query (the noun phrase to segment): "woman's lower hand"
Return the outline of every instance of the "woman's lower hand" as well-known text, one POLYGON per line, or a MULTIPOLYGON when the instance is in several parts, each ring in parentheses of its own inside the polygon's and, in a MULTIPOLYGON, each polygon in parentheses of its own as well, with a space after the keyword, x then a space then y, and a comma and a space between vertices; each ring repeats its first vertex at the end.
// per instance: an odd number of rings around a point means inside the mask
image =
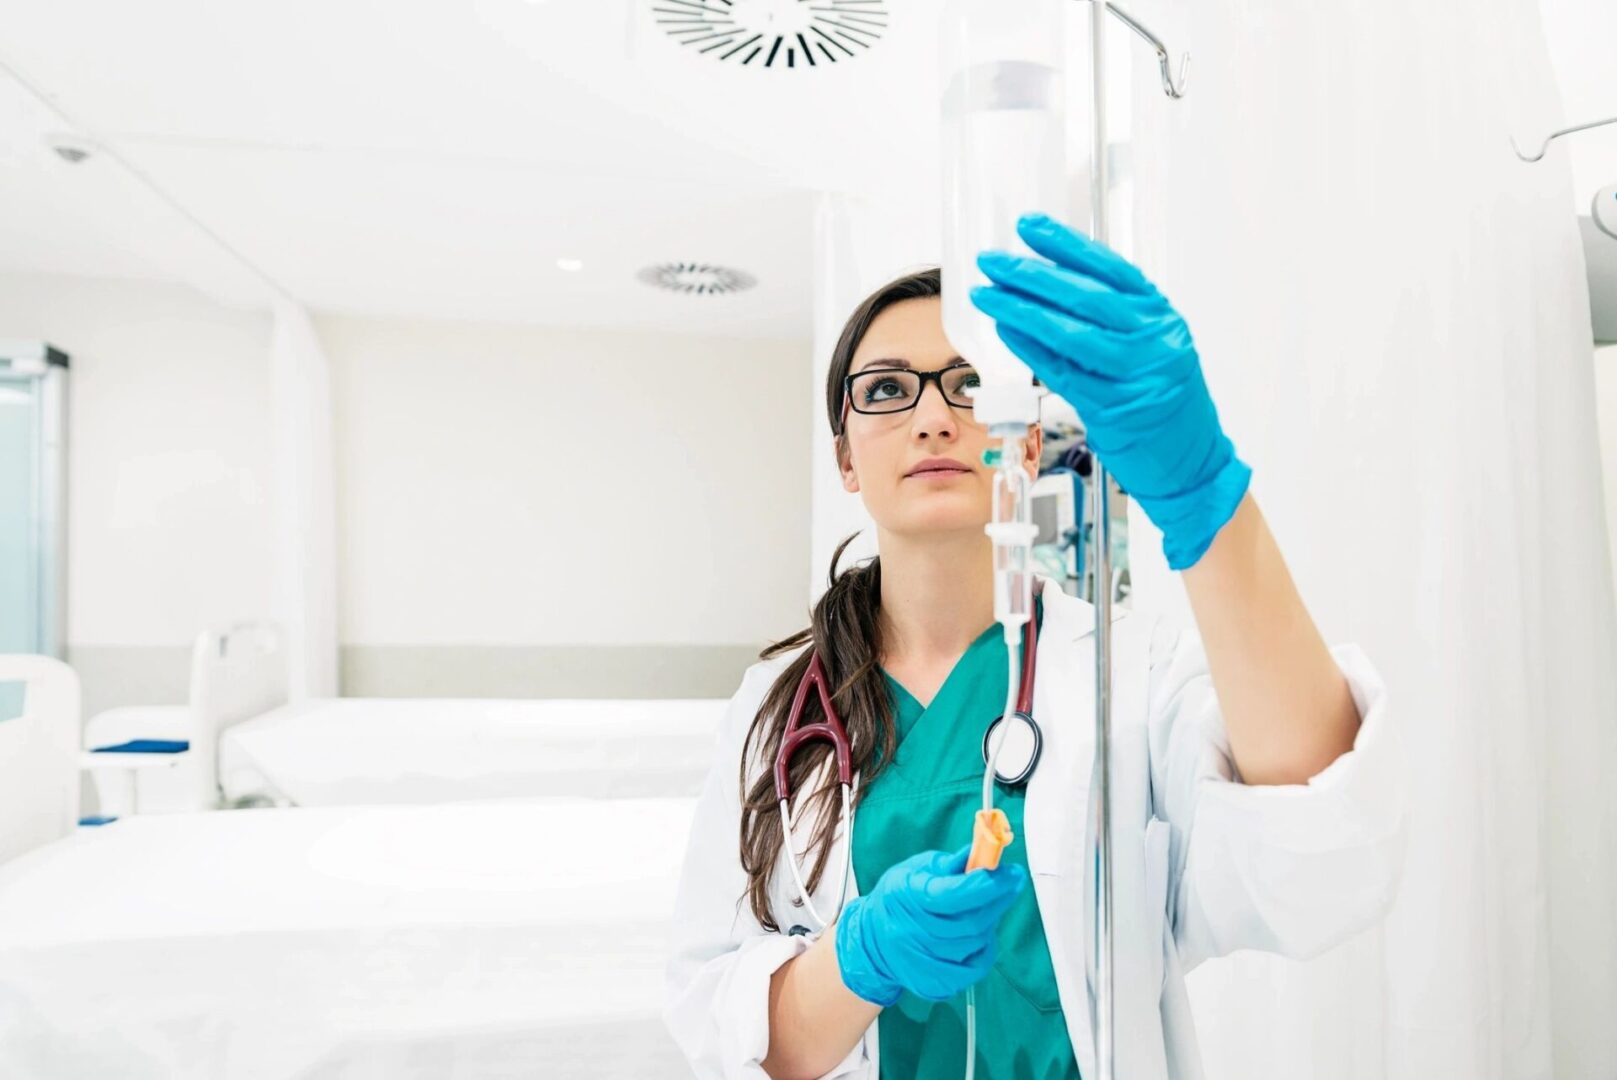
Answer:
POLYGON ((1033 214, 1018 220, 1019 236, 1041 259, 984 251, 978 265, 994 284, 972 290, 973 303, 995 320, 1000 338, 1050 389, 1073 405, 1085 426, 1091 448, 1163 533, 1168 564, 1178 571, 1196 563, 1237 509, 1247 490, 1251 472, 1222 431, 1188 326, 1152 283, 1127 259, 1045 215, 1033 214))
POLYGON ((970 847, 951 853, 926 851, 888 868, 870 894, 849 900, 835 928, 836 953, 843 983, 862 999, 884 1007, 893 1004, 905 990, 932 1001, 947 1000, 982 979, 992 967, 996 955, 995 936, 999 922, 1028 881, 1025 869, 1016 864, 965 873, 970 847))

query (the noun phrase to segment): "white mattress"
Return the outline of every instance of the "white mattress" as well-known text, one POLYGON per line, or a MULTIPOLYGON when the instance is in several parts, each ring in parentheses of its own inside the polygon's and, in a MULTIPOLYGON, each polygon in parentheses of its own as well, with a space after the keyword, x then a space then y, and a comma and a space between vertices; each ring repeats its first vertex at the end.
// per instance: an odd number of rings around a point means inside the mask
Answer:
POLYGON ((710 762, 726 702, 722 700, 498 700, 353 698, 316 700, 279 708, 228 729, 219 739, 220 784, 228 801, 262 795, 282 805, 317 806, 443 802, 507 797, 655 797, 697 795, 710 762))
POLYGON ((667 1077, 689 1074, 659 1020, 667 927, 692 799, 518 801, 423 807, 271 809, 130 818, 70 837, 0 866, 0 1075, 12 1080, 83 1078, 300 1078, 667 1077))

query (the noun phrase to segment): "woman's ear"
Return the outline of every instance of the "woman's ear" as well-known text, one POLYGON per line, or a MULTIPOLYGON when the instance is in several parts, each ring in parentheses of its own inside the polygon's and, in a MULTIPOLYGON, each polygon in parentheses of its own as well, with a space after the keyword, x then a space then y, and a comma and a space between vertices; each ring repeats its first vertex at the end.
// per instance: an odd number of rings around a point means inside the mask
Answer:
POLYGON ((1024 459, 1024 467, 1030 469, 1033 477, 1037 480, 1043 445, 1043 431, 1042 424, 1036 423, 1029 426, 1028 437, 1023 441, 1024 459))
POLYGON ((839 470, 845 491, 852 493, 856 493, 860 490, 857 475, 852 466, 851 455, 846 434, 835 436, 833 444, 839 470))

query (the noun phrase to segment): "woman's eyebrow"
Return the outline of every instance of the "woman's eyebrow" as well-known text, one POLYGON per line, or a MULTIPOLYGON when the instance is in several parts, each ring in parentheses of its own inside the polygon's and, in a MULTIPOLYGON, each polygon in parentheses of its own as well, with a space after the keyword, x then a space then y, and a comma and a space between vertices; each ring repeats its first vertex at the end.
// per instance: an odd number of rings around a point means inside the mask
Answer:
MULTIPOLYGON (((878 366, 904 368, 913 367, 907 359, 893 357, 882 357, 869 360, 859 366, 858 370, 878 366)), ((947 367, 962 362, 962 358, 958 356, 953 356, 942 366, 947 367)))

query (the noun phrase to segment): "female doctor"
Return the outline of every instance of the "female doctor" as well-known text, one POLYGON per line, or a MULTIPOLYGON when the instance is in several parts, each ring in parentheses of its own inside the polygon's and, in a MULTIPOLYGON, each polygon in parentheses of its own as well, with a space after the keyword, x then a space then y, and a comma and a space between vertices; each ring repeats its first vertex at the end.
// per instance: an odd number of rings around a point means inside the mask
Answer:
MULTIPOLYGON (((1007 700, 1007 644, 992 615, 989 435, 974 421, 967 392, 976 381, 943 334, 937 270, 894 280, 855 310, 837 344, 826 389, 841 477, 876 522, 879 557, 833 576, 806 629, 764 651, 729 705, 718 758, 697 807, 677 903, 667 1017, 673 1036, 700 1077, 962 1077, 966 1049, 964 991, 975 986, 978 1077, 1092 1077, 1095 1071, 1086 952, 1092 918, 1093 608, 1046 581, 1036 605, 1031 710, 1043 744, 1026 782, 994 785, 1015 837, 996 869, 964 872, 974 810, 981 806, 984 734, 1007 700), (847 740, 854 776, 851 851, 832 746, 805 742, 787 761, 794 851, 786 851, 773 771, 792 704, 816 654, 847 740), (800 858, 808 904, 784 861, 800 858)), ((1250 473, 1221 429, 1187 325, 1152 284, 1120 256, 1048 218, 1030 214, 1017 227, 1037 259, 984 252, 979 264, 992 283, 972 295, 1009 347, 1080 414, 1095 451, 1163 534, 1164 551, 1189 593, 1196 633, 1118 612, 1113 632, 1113 835, 1116 1075, 1134 1080, 1201 1076, 1183 976, 1200 961, 1246 947, 1310 957, 1375 921, 1391 899, 1402 853, 1402 783, 1380 681, 1356 648, 1326 649, 1248 487, 1250 473)), ((818 694, 807 691, 801 724, 824 719, 818 694)), ((1024 466, 1036 474, 1043 435, 1033 429, 1024 466)))

